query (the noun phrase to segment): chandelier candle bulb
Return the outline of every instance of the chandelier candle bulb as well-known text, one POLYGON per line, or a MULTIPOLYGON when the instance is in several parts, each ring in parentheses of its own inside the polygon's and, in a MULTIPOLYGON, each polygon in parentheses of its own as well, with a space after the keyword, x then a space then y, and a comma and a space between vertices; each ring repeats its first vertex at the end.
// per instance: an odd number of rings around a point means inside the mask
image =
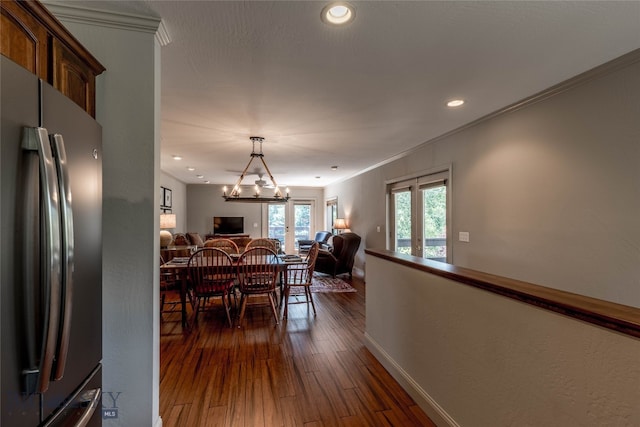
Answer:
POLYGON ((265 138, 256 136, 249 137, 253 146, 249 162, 243 171, 230 194, 227 194, 226 187, 223 188, 223 197, 225 201, 232 202, 273 203, 286 203, 289 198, 289 190, 287 187, 286 197, 283 196, 270 170, 265 161, 262 151, 262 144, 265 138), (259 167, 257 174, 259 178, 255 186, 255 192, 253 196, 243 197, 240 196, 241 191, 240 186, 244 178, 247 176, 251 164, 257 157, 265 172, 261 172, 259 167), (261 188, 270 184, 261 177, 265 174, 269 177, 271 184, 275 190, 273 196, 269 197, 261 195, 261 188), (256 150, 256 143, 259 147, 259 150, 256 150))

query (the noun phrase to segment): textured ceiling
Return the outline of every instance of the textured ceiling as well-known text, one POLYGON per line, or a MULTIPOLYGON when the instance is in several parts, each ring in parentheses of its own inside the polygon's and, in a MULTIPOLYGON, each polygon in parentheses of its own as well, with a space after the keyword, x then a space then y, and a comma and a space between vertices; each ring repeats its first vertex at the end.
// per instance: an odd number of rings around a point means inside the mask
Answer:
POLYGON ((640 2, 547 2, 367 1, 355 2, 356 21, 344 27, 329 27, 320 20, 320 11, 328 2, 302 1, 154 1, 130 2, 90 1, 89 7, 161 17, 172 41, 162 48, 162 140, 161 169, 185 183, 233 183, 249 159, 251 134, 265 137, 264 151, 266 162, 280 185, 322 186, 355 173, 616 57, 640 47, 640 2), (467 101, 463 108, 447 109, 446 100, 460 97, 467 101), (184 157, 181 161, 172 160, 172 154, 184 157))

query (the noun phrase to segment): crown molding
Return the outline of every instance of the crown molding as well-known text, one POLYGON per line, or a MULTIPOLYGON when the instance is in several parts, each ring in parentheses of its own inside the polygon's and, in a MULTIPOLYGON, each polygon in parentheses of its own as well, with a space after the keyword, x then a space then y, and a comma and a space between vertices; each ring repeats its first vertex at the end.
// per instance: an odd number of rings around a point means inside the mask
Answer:
POLYGON ((400 159, 412 156, 420 150, 429 145, 435 143, 479 124, 495 118, 524 108, 558 95, 569 90, 626 67, 640 61, 640 48, 631 51, 621 56, 604 63, 539 92, 504 107, 457 128, 435 137, 418 145, 343 178, 332 182, 326 185, 332 185, 341 183, 400 159))
POLYGON ((76 23, 141 32, 154 34, 162 46, 165 46, 172 41, 161 18, 153 16, 148 16, 125 13, 115 12, 78 6, 72 4, 46 0, 42 2, 58 19, 76 23))
POLYGON ((158 29, 155 35, 157 41, 159 42, 160 46, 166 46, 171 43, 172 40, 165 24, 165 20, 161 20, 159 24, 158 29))

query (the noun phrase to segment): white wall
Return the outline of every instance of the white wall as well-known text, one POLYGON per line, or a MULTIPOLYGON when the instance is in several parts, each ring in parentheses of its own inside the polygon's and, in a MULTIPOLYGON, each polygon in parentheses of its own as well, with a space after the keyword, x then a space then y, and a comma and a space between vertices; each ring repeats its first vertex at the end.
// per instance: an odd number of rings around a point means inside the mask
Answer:
MULTIPOLYGON (((117 397, 118 419, 104 420, 104 426, 149 426, 162 424, 159 418, 159 332, 158 303, 159 299, 158 270, 159 190, 159 49, 154 36, 160 20, 128 17, 128 26, 122 28, 116 15, 86 12, 76 16, 78 10, 60 5, 46 5, 73 34, 107 69, 97 80, 97 119, 103 127, 103 391, 117 397), (87 15, 91 17, 91 24, 86 24, 87 15)), ((104 397, 102 405, 113 406, 110 397, 104 397)))
MULTIPOLYGON (((476 124, 458 132, 426 144, 405 157, 325 189, 326 195, 338 195, 340 208, 350 217, 353 231, 363 236, 365 247, 385 248, 385 206, 384 181, 451 163, 453 264, 619 303, 640 307, 640 184, 640 63, 635 62, 531 105, 476 124), (457 242, 456 237, 460 231, 470 232, 470 243, 457 242), (376 232, 377 225, 382 225, 382 232, 376 232)), ((356 259, 357 268, 365 265, 362 250, 356 259)), ((637 61, 640 54, 636 51, 632 58, 637 61)))
POLYGON ((438 425, 485 427, 507 426, 640 426, 640 340, 437 276, 367 255, 367 284, 366 329, 367 346, 438 425))
MULTIPOLYGON (((188 184, 187 189, 187 225, 188 231, 199 232, 202 236, 213 231, 213 216, 243 216, 245 220, 245 232, 253 237, 267 236, 263 228, 263 210, 266 205, 254 203, 248 203, 226 202, 222 197, 222 191, 223 185, 207 184, 188 184)), ((314 200, 316 207, 316 227, 318 231, 324 229, 324 207, 323 188, 312 188, 290 187, 292 199, 289 203, 295 199, 304 200, 314 200)), ((248 187, 245 191, 252 191, 248 187)))
POLYGON ((186 185, 172 176, 166 173, 161 171, 159 180, 158 191, 163 187, 171 189, 172 193, 172 207, 171 209, 172 213, 176 215, 176 228, 173 230, 169 230, 173 233, 183 233, 187 232, 187 201, 186 203, 187 196, 186 185))

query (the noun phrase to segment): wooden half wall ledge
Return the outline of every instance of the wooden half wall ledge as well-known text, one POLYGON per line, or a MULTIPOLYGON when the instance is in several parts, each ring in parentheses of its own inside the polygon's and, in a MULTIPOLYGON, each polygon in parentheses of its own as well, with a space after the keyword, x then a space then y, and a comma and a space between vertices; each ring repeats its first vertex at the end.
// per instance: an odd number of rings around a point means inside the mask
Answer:
POLYGON ((590 323, 624 334, 640 338, 640 309, 568 292, 465 268, 386 250, 374 249, 366 249, 365 253, 369 255, 445 278, 494 293, 590 323))

